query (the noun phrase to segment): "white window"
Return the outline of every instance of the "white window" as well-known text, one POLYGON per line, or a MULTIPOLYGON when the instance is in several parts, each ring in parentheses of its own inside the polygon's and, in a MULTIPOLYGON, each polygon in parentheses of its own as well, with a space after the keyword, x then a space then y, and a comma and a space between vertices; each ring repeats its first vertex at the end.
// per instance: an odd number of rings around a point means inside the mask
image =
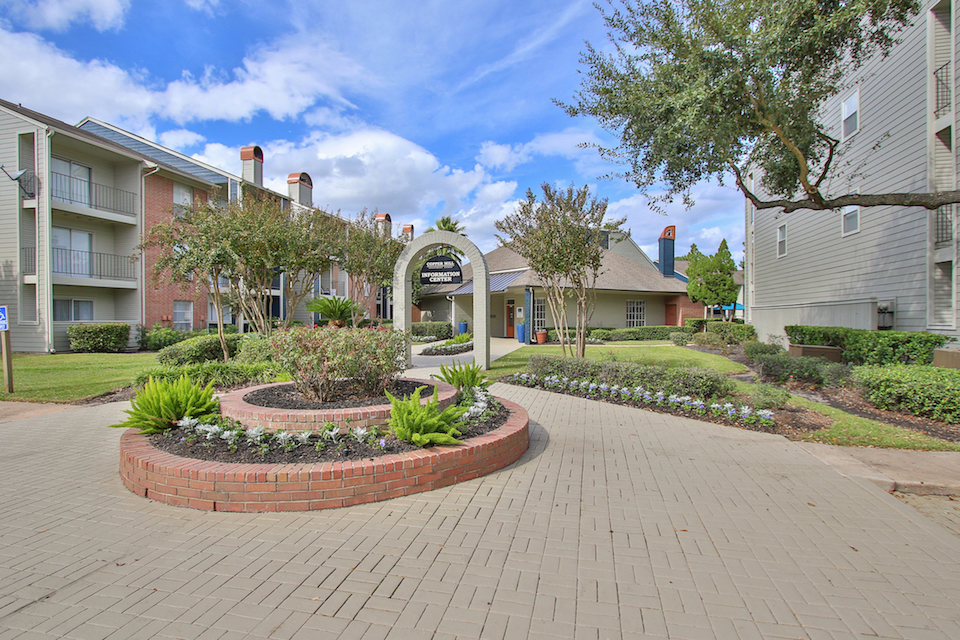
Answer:
POLYGON ((641 300, 627 300, 626 307, 626 328, 645 326, 645 301, 641 300))
POLYGON ((173 313, 173 328, 180 331, 191 331, 193 328, 193 301, 176 301, 175 299, 173 313))
POLYGON ((51 161, 51 194, 54 199, 67 202, 89 206, 91 202, 91 169, 87 167, 68 160, 54 157, 51 161))
POLYGON ((782 224, 777 231, 777 254, 779 258, 787 255, 787 231, 786 224, 782 224))
POLYGON ((850 205, 842 209, 842 236, 857 233, 860 229, 860 207, 856 205, 850 205))
POLYGON ((173 185, 173 203, 176 205, 182 205, 188 207, 193 206, 193 190, 190 186, 175 182, 173 185))
POLYGON ((533 331, 543 331, 545 328, 545 313, 546 307, 545 298, 535 298, 534 303, 534 318, 533 331))
MULTIPOLYGON (((212 302, 208 302, 208 313, 209 323, 213 324, 217 322, 217 312, 215 304, 212 302)), ((232 324, 232 313, 230 307, 226 306, 222 308, 223 316, 223 324, 232 324)))
POLYGON ((88 300, 54 299, 53 304, 54 321, 70 321, 77 322, 94 320, 93 307, 93 300, 88 300))
POLYGON ((859 116, 859 89, 843 101, 842 106, 842 139, 846 139, 858 132, 860 127, 859 116))
POLYGON ((954 274, 952 262, 934 263, 933 276, 933 323, 940 326, 952 326, 955 317, 954 304, 954 274))
POLYGON ((52 251, 53 273, 58 274, 85 277, 91 277, 92 234, 88 232, 58 227, 52 227, 52 251))

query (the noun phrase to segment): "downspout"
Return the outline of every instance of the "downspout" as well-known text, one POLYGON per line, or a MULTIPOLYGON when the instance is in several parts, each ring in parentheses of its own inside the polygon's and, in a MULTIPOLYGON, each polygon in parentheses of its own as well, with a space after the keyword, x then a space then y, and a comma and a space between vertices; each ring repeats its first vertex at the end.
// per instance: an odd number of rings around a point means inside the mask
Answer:
MULTIPOLYGON (((146 173, 142 173, 141 178, 141 193, 140 222, 139 229, 142 239, 145 235, 145 206, 146 200, 145 193, 146 177, 153 175, 160 170, 159 165, 154 165, 154 167, 146 173)), ((146 314, 146 294, 147 290, 146 281, 146 260, 141 255, 140 266, 140 291, 141 313, 140 319, 146 332, 145 322, 146 314)), ((148 167, 150 163, 145 163, 148 167)))
MULTIPOLYGON (((48 353, 56 353, 53 332, 53 293, 51 255, 52 231, 52 211, 49 193, 50 177, 50 168, 52 156, 52 144, 51 140, 55 132, 51 127, 46 126, 46 143, 45 156, 44 183, 47 187, 44 197, 46 208, 44 220, 46 241, 45 251, 46 259, 46 267, 44 275, 47 283, 46 309, 46 326, 47 348, 48 353)), ((40 277, 39 260, 39 250, 37 267, 38 281, 40 277)), ((38 226, 40 216, 36 215, 38 226)))
POLYGON ((451 304, 450 308, 451 328, 451 332, 456 322, 455 317, 455 303, 454 296, 450 295, 444 296, 451 304))

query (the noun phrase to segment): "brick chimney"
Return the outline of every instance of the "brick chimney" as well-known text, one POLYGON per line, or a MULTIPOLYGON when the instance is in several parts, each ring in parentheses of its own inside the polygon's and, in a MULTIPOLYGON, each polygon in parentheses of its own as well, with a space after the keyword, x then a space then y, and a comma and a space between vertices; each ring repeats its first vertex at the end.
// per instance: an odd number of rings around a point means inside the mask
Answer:
POLYGON ((287 180, 288 186, 288 193, 291 201, 307 207, 312 207, 312 191, 313 185, 310 176, 304 172, 290 173, 287 180))
POLYGON ((392 227, 392 221, 389 213, 377 213, 375 220, 375 227, 381 234, 390 236, 392 227))
POLYGON ((404 224, 402 228, 402 236, 403 242, 408 243, 413 240, 414 236, 414 226, 411 224, 404 224))
POLYGON ((248 146, 241 149, 242 172, 241 175, 244 180, 257 186, 262 188, 263 182, 263 152, 259 146, 248 146))
POLYGON ((664 277, 674 277, 675 271, 675 226, 672 225, 665 228, 659 239, 659 267, 661 272, 664 277))

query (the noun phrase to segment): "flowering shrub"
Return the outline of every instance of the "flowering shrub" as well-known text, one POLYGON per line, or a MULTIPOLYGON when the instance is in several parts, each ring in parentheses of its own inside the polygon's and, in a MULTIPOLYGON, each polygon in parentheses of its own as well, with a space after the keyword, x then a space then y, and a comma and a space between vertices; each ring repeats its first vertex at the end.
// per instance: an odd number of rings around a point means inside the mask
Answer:
POLYGON ((291 376, 298 390, 307 397, 322 402, 328 399, 337 380, 344 379, 356 383, 369 394, 379 394, 404 371, 406 365, 404 337, 402 333, 383 327, 355 329, 351 328, 320 327, 316 328, 296 328, 275 332, 271 337, 274 354, 274 362, 291 376))
POLYGON ((745 406, 737 407, 731 403, 716 403, 706 404, 703 400, 684 395, 649 389, 642 386, 611 385, 585 380, 578 380, 556 375, 540 376, 534 373, 523 373, 510 376, 504 381, 514 384, 530 387, 538 387, 562 393, 583 393, 589 398, 614 400, 642 407, 658 406, 700 416, 710 416, 737 424, 756 425, 767 428, 771 427, 775 424, 772 411, 745 406))

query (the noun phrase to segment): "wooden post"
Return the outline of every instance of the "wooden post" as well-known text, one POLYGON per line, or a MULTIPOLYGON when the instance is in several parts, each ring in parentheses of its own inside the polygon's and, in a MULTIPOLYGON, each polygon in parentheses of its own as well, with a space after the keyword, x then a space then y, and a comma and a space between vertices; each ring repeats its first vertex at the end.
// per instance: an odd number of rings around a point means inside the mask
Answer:
POLYGON ((12 363, 12 352, 10 334, 9 330, 4 331, 0 331, 0 348, 2 348, 2 354, 0 354, 0 359, 2 359, 6 392, 11 394, 14 393, 12 363))

